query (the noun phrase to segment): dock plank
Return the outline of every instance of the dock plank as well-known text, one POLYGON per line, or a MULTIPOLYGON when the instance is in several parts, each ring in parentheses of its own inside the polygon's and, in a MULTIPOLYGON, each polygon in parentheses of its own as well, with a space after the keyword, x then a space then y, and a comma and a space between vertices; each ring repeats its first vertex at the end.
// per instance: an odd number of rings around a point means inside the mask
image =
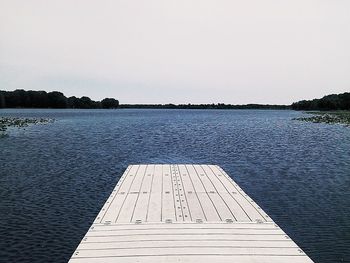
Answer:
POLYGON ((154 177, 154 165, 148 165, 146 168, 145 174, 143 177, 143 179, 138 197, 132 217, 131 222, 142 221, 140 222, 145 222, 147 217, 148 207, 150 199, 151 190, 152 184, 154 177))
POLYGON ((170 166, 168 165, 163 165, 163 182, 162 203, 162 220, 160 221, 176 221, 176 213, 174 196, 173 185, 170 166))
POLYGON ((212 201, 204 187, 204 186, 197 173, 193 165, 187 165, 186 167, 188 171, 189 176, 195 191, 198 197, 199 202, 200 202, 202 207, 207 221, 221 221, 221 219, 212 201))
POLYGON ((235 215, 231 212, 230 208, 222 197, 220 193, 216 187, 213 183, 211 178, 207 175, 207 171, 200 165, 194 165, 194 167, 197 173, 203 184, 205 189, 213 203, 216 208, 216 210, 222 220, 232 220, 236 221, 235 215))
POLYGON ((181 247, 185 246, 194 248, 199 246, 204 247, 235 247, 258 248, 269 248, 272 246, 276 248, 298 248, 293 241, 288 242, 268 241, 245 241, 223 240, 161 240, 155 240, 151 242, 146 241, 116 242, 98 243, 90 242, 86 242, 79 247, 79 250, 100 249, 126 248, 145 247, 181 247))
MULTIPOLYGON (((165 255, 161 256, 142 256, 141 260, 139 256, 131 257, 126 257, 122 258, 118 258, 118 262, 129 263, 139 262, 148 263, 160 262, 164 263, 171 262, 194 263, 203 262, 228 263, 236 262, 243 263, 250 263, 254 262, 265 263, 279 263, 283 262, 300 263, 308 263, 313 262, 306 256, 287 256, 279 257, 268 255, 248 255, 244 256, 240 255, 184 255, 179 256, 175 255, 165 255)), ((112 257, 106 257, 100 258, 95 257, 91 258, 72 258, 72 262, 79 263, 116 263, 116 258, 112 257)))
POLYGON ((190 247, 184 246, 182 247, 133 247, 129 248, 107 249, 99 249, 79 250, 79 257, 87 257, 85 258, 94 257, 126 257, 164 255, 234 255, 245 256, 258 255, 281 256, 297 256, 299 253, 298 248, 291 247, 289 248, 269 248, 233 247, 200 247, 202 246, 194 247, 190 247))
POLYGON ((121 177, 119 181, 98 215, 95 220, 95 223, 107 223, 114 222, 118 215, 126 197, 126 193, 128 192, 131 185, 135 177, 133 176, 136 174, 139 167, 137 164, 133 166, 129 166, 121 177))
POLYGON ((192 220, 206 220, 202 206, 194 188, 188 172, 185 165, 179 165, 179 170, 182 182, 186 196, 191 221, 192 220))
POLYGON ((260 207, 255 206, 252 201, 249 197, 224 171, 220 168, 216 166, 209 166, 212 170, 217 176, 221 176, 221 181, 225 186, 226 187, 228 192, 235 195, 235 198, 244 210, 245 212, 252 221, 271 221, 269 217, 260 209, 260 207))
POLYGON ((211 178, 211 181, 215 187, 216 190, 229 208, 236 221, 251 221, 251 220, 243 208, 235 198, 233 193, 229 192, 228 190, 223 183, 219 178, 217 174, 214 173, 212 168, 211 167, 207 165, 203 165, 202 168, 209 178, 211 178))
POLYGON ((131 222, 133 214, 135 209, 136 203, 139 197, 143 180, 145 176, 147 165, 140 165, 138 170, 132 183, 127 194, 119 214, 116 220, 117 223, 122 222, 120 223, 127 222, 131 222))
POLYGON ((147 218, 146 216, 146 221, 151 222, 159 222, 161 221, 162 207, 162 190, 163 174, 163 170, 162 165, 155 165, 154 168, 153 178, 151 187, 149 204, 148 209, 147 218))

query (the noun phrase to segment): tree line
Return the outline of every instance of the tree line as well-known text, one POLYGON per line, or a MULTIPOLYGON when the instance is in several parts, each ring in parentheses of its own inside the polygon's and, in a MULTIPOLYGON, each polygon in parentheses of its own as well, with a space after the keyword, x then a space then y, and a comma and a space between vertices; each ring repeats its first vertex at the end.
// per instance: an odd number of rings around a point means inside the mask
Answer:
POLYGON ((254 104, 236 105, 220 103, 214 104, 167 104, 129 104, 119 105, 119 101, 113 98, 106 98, 101 101, 95 101, 85 96, 78 98, 74 96, 67 98, 63 93, 56 91, 51 92, 26 90, 4 91, 0 91, 0 108, 67 108, 90 109, 98 109, 103 108, 107 109, 112 108, 142 108, 165 109, 282 109, 305 110, 350 110, 350 93, 334 94, 325 96, 321 99, 305 100, 293 103, 292 105, 280 105, 254 104))
POLYGON ((291 106, 292 109, 297 110, 350 110, 350 92, 345 92, 347 93, 337 94, 327 95, 320 99, 307 100, 303 100, 298 102, 293 103, 291 106))
POLYGON ((120 108, 130 108, 151 109, 290 109, 290 106, 284 105, 278 105, 258 104, 254 104, 236 105, 220 103, 214 104, 179 104, 178 105, 174 104, 124 104, 120 105, 120 108))
POLYGON ((73 96, 67 98, 63 93, 55 91, 51 92, 41 91, 35 91, 31 90, 27 91, 23 90, 7 91, 0 91, 0 108, 68 108, 91 109, 95 109, 106 108, 104 109, 117 108, 119 105, 119 101, 113 98, 106 98, 101 101, 96 101, 92 100, 88 97, 84 96, 80 98, 73 96))

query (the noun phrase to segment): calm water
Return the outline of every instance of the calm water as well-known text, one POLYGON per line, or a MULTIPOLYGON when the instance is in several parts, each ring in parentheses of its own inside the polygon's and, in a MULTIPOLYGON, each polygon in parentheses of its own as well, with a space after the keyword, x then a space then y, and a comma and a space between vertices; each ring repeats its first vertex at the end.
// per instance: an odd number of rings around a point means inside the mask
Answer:
POLYGON ((221 165, 241 186, 306 252, 316 262, 350 262, 350 129, 339 125, 312 124, 290 120, 302 113, 292 111, 216 110, 85 110, 0 110, 0 116, 51 117, 57 119, 55 123, 43 126, 32 126, 23 130, 10 130, 10 137, 0 138, 0 262, 66 262, 80 241, 128 164, 145 163, 208 163, 221 165))

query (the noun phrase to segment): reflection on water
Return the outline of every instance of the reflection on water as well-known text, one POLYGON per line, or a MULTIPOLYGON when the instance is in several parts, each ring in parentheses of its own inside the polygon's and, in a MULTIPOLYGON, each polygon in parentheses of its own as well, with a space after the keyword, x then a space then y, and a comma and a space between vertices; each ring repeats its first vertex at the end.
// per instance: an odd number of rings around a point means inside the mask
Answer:
POLYGON ((214 110, 0 110, 0 116, 35 117, 55 118, 57 122, 43 126, 32 126, 25 129, 10 131, 10 136, 0 139, 0 258, 8 262, 66 262, 84 235, 127 165, 139 163, 204 163, 217 164, 224 168, 261 207, 317 262, 350 262, 350 129, 337 125, 315 124, 292 121, 302 113, 290 111, 214 110))

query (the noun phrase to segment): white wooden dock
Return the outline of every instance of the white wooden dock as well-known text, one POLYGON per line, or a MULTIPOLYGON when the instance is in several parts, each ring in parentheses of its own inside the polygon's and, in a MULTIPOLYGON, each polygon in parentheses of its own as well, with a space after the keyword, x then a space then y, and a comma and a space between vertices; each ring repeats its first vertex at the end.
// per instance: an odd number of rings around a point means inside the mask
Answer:
POLYGON ((126 170, 85 236, 74 253, 69 262, 74 263, 107 262, 116 262, 120 263, 143 262, 151 263, 164 262, 168 263, 177 262, 237 262, 282 263, 286 262, 295 263, 313 262, 233 180, 219 167, 213 165, 131 165, 126 170))

